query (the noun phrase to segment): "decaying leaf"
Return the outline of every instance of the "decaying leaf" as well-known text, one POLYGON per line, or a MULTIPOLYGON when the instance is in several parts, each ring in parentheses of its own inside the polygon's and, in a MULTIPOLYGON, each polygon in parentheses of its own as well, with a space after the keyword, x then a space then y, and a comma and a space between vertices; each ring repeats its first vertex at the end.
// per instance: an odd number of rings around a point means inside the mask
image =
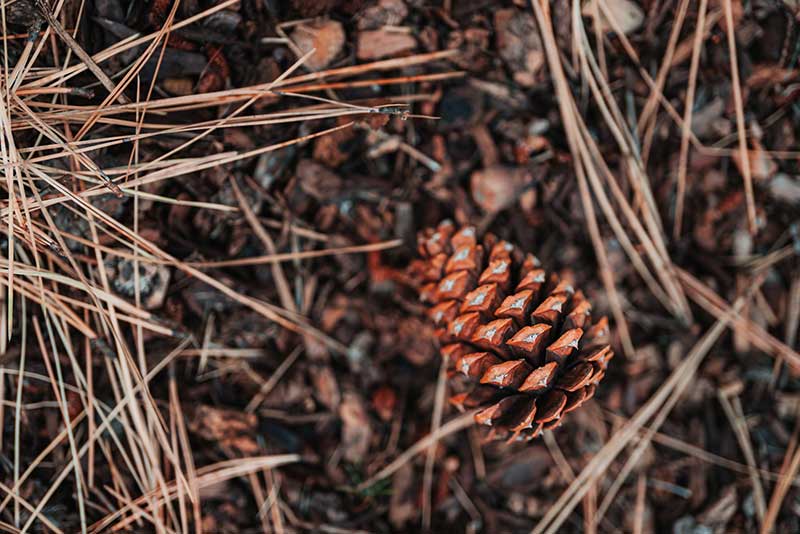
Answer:
POLYGON ((376 30, 366 31, 361 31, 358 36, 358 44, 357 57, 362 60, 371 60, 389 57, 395 57, 409 52, 415 49, 417 45, 416 39, 409 33, 396 28, 384 27, 376 30))
POLYGON ((609 17, 607 17, 598 0, 589 0, 584 6, 582 11, 583 15, 594 18, 599 13, 598 19, 594 20, 595 24, 599 24, 600 32, 606 32, 615 31, 615 27, 625 34, 629 34, 640 28, 645 19, 644 12, 640 6, 632 0, 605 0, 605 5, 608 9, 609 17), (610 17, 612 22, 608 22, 610 17))
POLYGON ((529 12, 521 11, 514 9, 502 9, 495 12, 494 16, 497 34, 497 47, 501 56, 513 72, 514 78, 517 83, 526 87, 533 87, 536 82, 536 76, 543 66, 545 61, 544 50, 534 18, 529 12))
POLYGON ((781 173, 774 176, 768 185, 768 189, 772 197, 781 202, 792 204, 800 204, 800 179, 781 173))
POLYGON ((306 60, 305 65, 312 70, 318 70, 327 67, 339 54, 344 46, 345 38, 344 28, 340 22, 333 20, 324 20, 316 22, 301 24, 292 32, 291 37, 293 41, 302 52, 306 53, 314 49, 314 53, 306 60))
POLYGON ((342 421, 342 427, 341 438, 344 458, 349 462, 356 463, 363 461, 369 449, 372 433, 368 415, 362 398, 355 393, 349 392, 344 394, 339 410, 339 415, 342 421))
POLYGON ((378 5, 371 6, 362 11, 359 15, 357 24, 359 30, 374 30, 384 26, 398 26, 405 18, 408 14, 408 8, 403 0, 379 0, 378 5))
POLYGON ((498 212, 509 207, 515 203, 524 187, 530 182, 531 176, 526 169, 518 167, 508 167, 500 165, 495 165, 488 168, 476 171, 472 174, 470 182, 473 200, 485 211, 492 213, 498 212))
POLYGON ((399 469, 392 479, 392 492, 389 510, 389 520, 396 529, 403 529, 410 520, 416 516, 419 512, 412 490, 414 479, 414 471, 412 466, 409 462, 399 469))
POLYGON ((244 456, 253 456, 259 453, 259 447, 255 439, 258 421, 256 416, 239 410, 223 409, 205 405, 196 407, 188 425, 190 430, 204 439, 210 441, 218 442, 223 449, 236 452, 244 456))
MULTIPOLYGON (((749 141, 752 147, 748 152, 748 156, 751 176, 756 180, 765 180, 773 176, 778 168, 777 164, 774 160, 765 150, 763 146, 757 138, 753 138, 749 141)), ((744 175, 742 167, 743 163, 740 150, 736 150, 733 154, 732 158, 738 169, 740 174, 744 175)))

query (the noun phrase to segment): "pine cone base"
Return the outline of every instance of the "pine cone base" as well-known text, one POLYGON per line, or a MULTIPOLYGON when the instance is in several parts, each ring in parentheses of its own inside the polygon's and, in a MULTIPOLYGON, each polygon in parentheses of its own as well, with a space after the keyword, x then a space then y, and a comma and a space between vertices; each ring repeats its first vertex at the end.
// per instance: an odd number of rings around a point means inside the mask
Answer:
POLYGON ((418 237, 419 258, 409 265, 409 275, 419 282, 420 300, 428 305, 427 315, 434 325, 442 356, 447 363, 451 381, 457 388, 460 382, 466 390, 451 397, 450 402, 461 410, 477 409, 475 422, 491 427, 490 436, 511 441, 533 439, 543 431, 559 426, 566 414, 576 409, 592 397, 614 354, 609 344, 610 334, 607 318, 592 321, 590 304, 580 290, 576 291, 568 281, 542 269, 537 258, 490 234, 479 240, 473 227, 456 228, 452 222, 444 221, 437 228, 424 230, 418 237))

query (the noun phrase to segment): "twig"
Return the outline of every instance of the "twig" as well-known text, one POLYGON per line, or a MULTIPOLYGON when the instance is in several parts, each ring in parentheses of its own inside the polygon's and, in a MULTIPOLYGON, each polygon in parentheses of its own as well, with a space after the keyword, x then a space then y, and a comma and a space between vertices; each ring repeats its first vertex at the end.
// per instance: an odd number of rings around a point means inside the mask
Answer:
MULTIPOLYGON (((436 443, 434 442, 427 450, 423 480, 422 515, 422 522, 423 530, 428 531, 431 525, 431 490, 433 479, 434 462, 436 457, 436 443)), ((441 423, 445 401, 445 395, 447 387, 447 361, 443 358, 440 365, 440 369, 438 375, 434 406, 431 422, 431 434, 435 434, 441 427, 441 423)))
MULTIPOLYGON (((53 15, 49 7, 44 0, 35 0, 37 9, 46 20, 53 30, 87 67, 107 90, 112 94, 117 90, 115 83, 111 80, 91 57, 71 35, 70 33, 66 31, 57 19, 53 15)), ((121 104, 127 104, 131 102, 124 94, 120 93, 117 99, 121 104)))
POLYGON ((794 453, 791 452, 791 447, 786 451, 786 455, 784 459, 784 465, 791 455, 791 460, 786 469, 781 470, 782 475, 777 484, 770 499, 770 502, 760 529, 760 534, 768 534, 774 531, 773 526, 776 520, 783 501, 789 489, 796 479, 797 474, 800 469, 800 447, 796 446, 800 424, 796 424, 794 435, 792 440, 795 444, 794 453))
POLYGON ((723 388, 718 388, 718 398, 733 430, 746 461, 753 489, 753 497, 757 516, 763 525, 766 507, 763 486, 757 470, 755 455, 753 450, 752 443, 739 399, 734 391, 727 391, 723 388))
POLYGON ((686 188, 686 178, 688 163, 688 153, 693 113, 696 86, 700 56, 704 41, 704 24, 707 6, 707 0, 700 0, 700 4, 689 73, 689 80, 685 100, 684 116, 681 131, 681 140, 678 169, 675 216, 673 230, 673 236, 676 240, 680 237, 683 217, 685 192, 686 188))
POLYGON ((736 117, 742 171, 744 183, 746 201, 748 226, 750 233, 754 235, 757 231, 756 222, 755 204, 748 146, 746 136, 743 103, 738 68, 738 61, 735 32, 732 11, 731 0, 724 0, 724 9, 729 50, 731 73, 731 79, 736 117))
POLYGON ((644 531, 644 522, 646 498, 647 486, 647 478, 644 473, 640 473, 637 482, 636 504, 634 510, 634 517, 632 530, 633 534, 642 534, 644 531))

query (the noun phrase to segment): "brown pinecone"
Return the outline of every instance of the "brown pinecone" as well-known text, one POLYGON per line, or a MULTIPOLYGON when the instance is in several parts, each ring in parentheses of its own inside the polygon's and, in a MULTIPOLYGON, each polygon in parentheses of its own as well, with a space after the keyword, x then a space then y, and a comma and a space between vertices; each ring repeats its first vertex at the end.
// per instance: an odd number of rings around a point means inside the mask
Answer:
POLYGON ((435 327, 442 357, 448 362, 454 387, 466 386, 466 390, 452 397, 450 402, 460 409, 482 408, 475 415, 476 422, 492 427, 491 436, 530 441, 542 431, 559 426, 563 416, 591 398, 613 354, 609 344, 609 326, 605 317, 592 321, 591 306, 581 291, 575 291, 569 282, 542 270, 537 258, 490 234, 480 242, 473 227, 456 228, 452 222, 444 221, 437 228, 424 230, 418 237, 419 258, 408 267, 412 279, 419 281, 420 299, 430 306, 427 313, 435 327))

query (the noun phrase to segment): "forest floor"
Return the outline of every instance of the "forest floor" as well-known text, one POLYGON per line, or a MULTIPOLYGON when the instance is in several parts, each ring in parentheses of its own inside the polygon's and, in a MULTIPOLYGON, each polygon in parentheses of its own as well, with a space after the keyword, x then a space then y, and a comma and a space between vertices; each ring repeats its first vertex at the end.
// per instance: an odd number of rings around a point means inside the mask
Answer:
POLYGON ((0 530, 7 532, 391 533, 668 532, 679 534, 800 531, 800 342, 800 129, 800 3, 790 0, 457 0, 63 0, 6 0, 0 12, 4 26, 0 148, 3 161, 0 278, 0 530), (536 255, 547 269, 568 275, 612 326, 615 357, 594 397, 555 429, 526 444, 487 441, 483 432, 449 403, 445 368, 406 267, 416 254, 416 233, 445 219, 492 233, 536 255))

